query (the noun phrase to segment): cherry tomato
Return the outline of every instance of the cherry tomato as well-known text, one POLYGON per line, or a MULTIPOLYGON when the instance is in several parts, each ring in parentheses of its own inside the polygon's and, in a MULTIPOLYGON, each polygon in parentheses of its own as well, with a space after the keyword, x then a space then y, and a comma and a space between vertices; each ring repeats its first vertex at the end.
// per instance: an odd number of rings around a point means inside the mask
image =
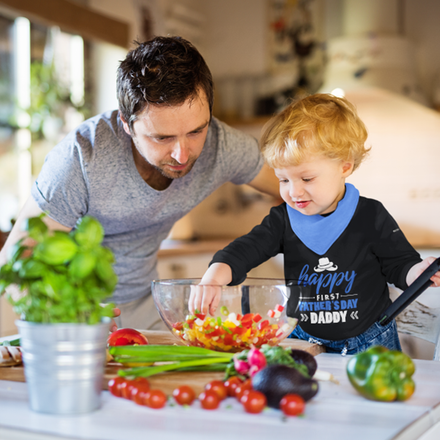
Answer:
POLYGON ((127 328, 119 329, 109 335, 107 342, 109 346, 134 345, 147 345, 148 341, 146 337, 141 333, 135 329, 127 328))
POLYGON ((121 396, 122 397, 130 400, 131 396, 131 389, 133 386, 135 381, 126 379, 125 380, 120 386, 119 385, 121 396))
POLYGON ((203 409, 210 410, 217 409, 221 401, 217 393, 211 390, 206 390, 199 395, 199 400, 203 409))
POLYGON ((167 399, 167 397, 164 392, 158 389, 152 389, 154 390, 149 390, 146 394, 145 398, 145 402, 148 407, 155 409, 163 408, 165 406, 167 399))
POLYGON ((148 382, 146 378, 139 377, 132 380, 131 380, 125 378, 123 382, 118 386, 120 392, 120 396, 129 400, 131 399, 131 393, 133 388, 136 384, 141 383, 146 381, 148 382))
POLYGON ((173 392, 173 396, 176 401, 179 405, 191 405, 195 398, 195 394, 194 390, 190 387, 186 385, 182 385, 174 390, 173 392))
POLYGON ((263 411, 267 404, 267 400, 265 395, 258 391, 252 390, 250 391, 246 391, 241 398, 241 402, 246 412, 255 414, 263 411))
POLYGON ((121 394, 121 384, 125 382, 127 380, 121 376, 117 376, 117 377, 110 379, 108 383, 108 389, 112 395, 116 396, 117 397, 122 397, 121 394))
POLYGON ((133 385, 131 389, 131 400, 135 402, 136 404, 141 405, 146 405, 147 394, 148 394, 150 390, 150 387, 149 383, 139 383, 134 385, 133 385))
POLYGON ((287 394, 281 399, 280 404, 280 408, 286 416, 295 416, 303 413, 305 408, 305 403, 304 399, 300 396, 295 394, 287 394))
POLYGON ((229 378, 224 382, 224 383, 226 387, 228 395, 228 396, 235 397, 236 393, 236 389, 238 385, 243 383, 243 381, 237 376, 233 376, 229 378))
POLYGON ((247 380, 237 386, 235 390, 235 393, 237 400, 241 401, 240 400, 244 392, 252 390, 252 383, 251 379, 247 379, 247 380))
POLYGON ((214 380, 205 385, 205 390, 211 390, 215 392, 218 396, 220 400, 224 400, 228 395, 228 392, 226 387, 223 381, 219 380, 214 380))

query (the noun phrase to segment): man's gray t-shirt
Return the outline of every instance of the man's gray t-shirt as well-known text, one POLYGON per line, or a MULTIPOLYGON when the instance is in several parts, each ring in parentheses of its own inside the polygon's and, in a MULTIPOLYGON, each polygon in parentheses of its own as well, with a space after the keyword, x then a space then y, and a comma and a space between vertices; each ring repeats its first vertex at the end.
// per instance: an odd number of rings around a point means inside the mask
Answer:
POLYGON ((131 145, 131 137, 126 134, 117 111, 111 111, 87 120, 72 132, 47 155, 42 169, 32 189, 32 195, 41 209, 48 212, 50 217, 67 227, 73 227, 82 216, 89 215, 96 217, 104 227, 105 233, 103 244, 112 250, 117 260, 114 268, 119 280, 111 301, 121 304, 143 297, 150 292, 151 281, 158 277, 156 269, 157 255, 162 240, 166 238, 175 222, 186 214, 220 186, 228 181, 238 184, 248 183, 257 175, 263 164, 256 140, 236 130, 213 118, 210 124, 205 144, 201 154, 190 173, 181 178, 173 180, 167 189, 158 191, 150 187, 139 174, 134 162, 131 145))

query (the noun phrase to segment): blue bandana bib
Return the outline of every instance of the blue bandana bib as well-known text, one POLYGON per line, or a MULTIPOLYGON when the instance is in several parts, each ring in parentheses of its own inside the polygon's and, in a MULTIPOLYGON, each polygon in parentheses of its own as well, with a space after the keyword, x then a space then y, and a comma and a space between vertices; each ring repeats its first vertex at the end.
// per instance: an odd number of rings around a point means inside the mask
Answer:
POLYGON ((359 191, 351 184, 347 183, 345 195, 339 202, 335 211, 330 215, 326 216, 316 215, 308 216, 303 214, 286 204, 289 218, 292 230, 307 247, 319 255, 324 255, 327 251, 339 237, 349 224, 355 212, 359 199, 359 191))

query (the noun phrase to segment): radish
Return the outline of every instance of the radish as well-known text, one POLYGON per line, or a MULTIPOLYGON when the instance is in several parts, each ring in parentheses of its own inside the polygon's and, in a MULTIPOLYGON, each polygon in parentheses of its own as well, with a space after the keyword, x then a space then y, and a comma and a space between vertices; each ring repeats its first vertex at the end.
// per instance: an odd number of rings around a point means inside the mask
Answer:
POLYGON ((249 351, 248 356, 248 362, 251 368, 255 366, 258 370, 257 371, 261 370, 263 368, 267 365, 266 357, 265 356, 259 349, 255 348, 251 348, 249 351))

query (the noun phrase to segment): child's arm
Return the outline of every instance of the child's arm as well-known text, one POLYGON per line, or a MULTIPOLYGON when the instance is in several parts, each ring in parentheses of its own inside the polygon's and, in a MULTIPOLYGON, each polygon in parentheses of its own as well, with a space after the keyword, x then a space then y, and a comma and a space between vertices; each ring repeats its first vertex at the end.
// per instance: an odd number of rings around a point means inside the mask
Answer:
POLYGON ((208 311, 213 316, 221 299, 221 286, 229 284, 232 280, 232 271, 229 265, 222 263, 213 263, 205 273, 199 285, 191 287, 191 292, 188 305, 188 308, 191 313, 194 313, 196 309, 205 315, 208 311))
MULTIPOLYGON (((409 287, 421 274, 425 270, 435 261, 436 257, 427 257, 427 258, 411 267, 407 274, 406 281, 409 287)), ((440 286, 440 270, 436 274, 431 277, 431 280, 437 288, 440 286)))

